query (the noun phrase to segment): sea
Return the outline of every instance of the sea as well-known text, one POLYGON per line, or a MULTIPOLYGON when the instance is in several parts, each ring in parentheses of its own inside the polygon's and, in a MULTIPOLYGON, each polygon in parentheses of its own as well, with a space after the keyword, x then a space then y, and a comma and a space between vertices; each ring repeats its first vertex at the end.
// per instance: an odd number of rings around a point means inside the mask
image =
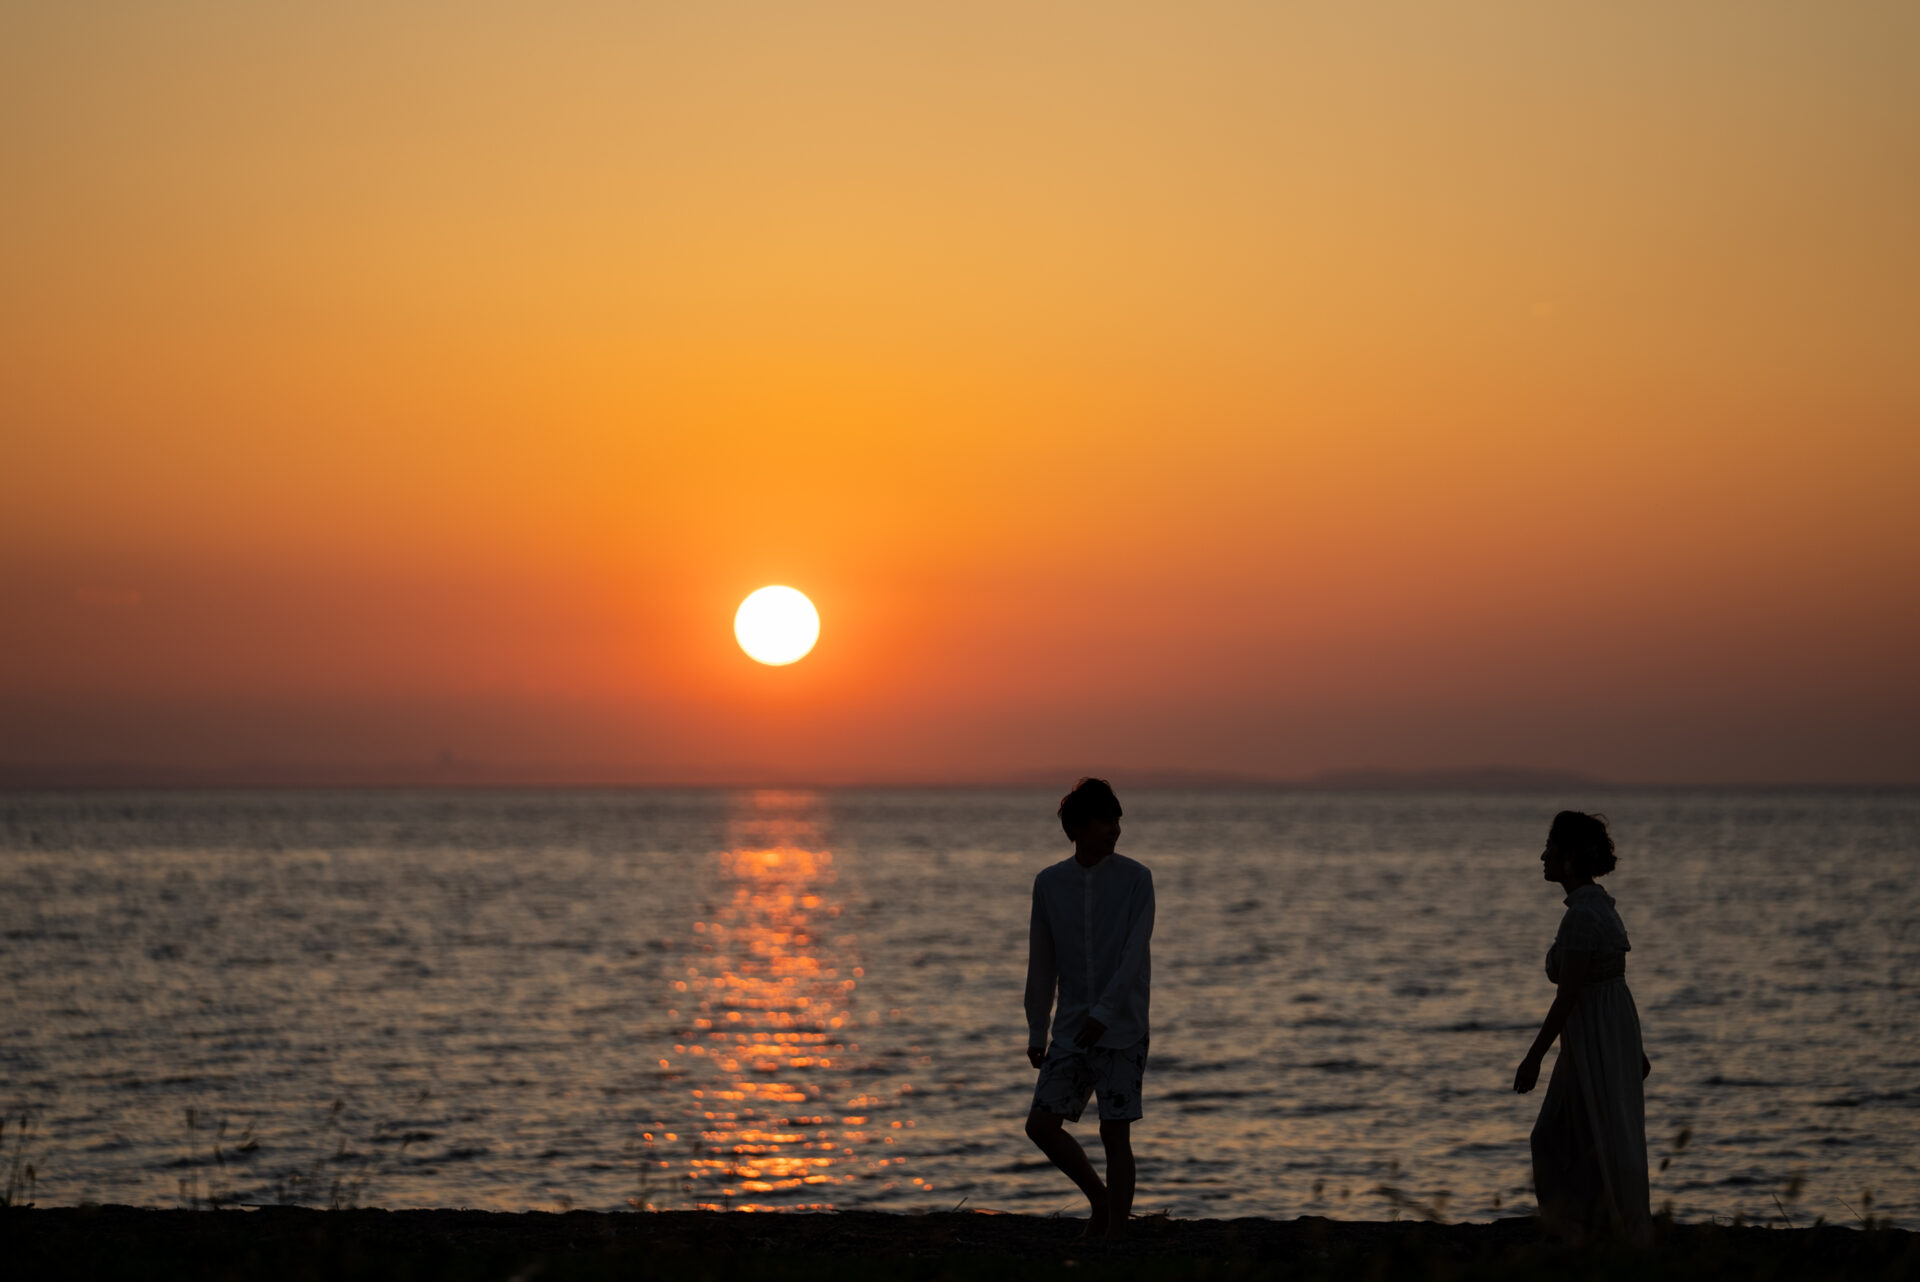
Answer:
MULTIPOLYGON (((1021 1008, 1032 876, 1070 853, 1045 791, 386 791, 0 793, 0 1170, 9 1200, 43 1205, 464 1207, 497 1209, 974 1210, 1078 1215, 1085 1204, 1021 1134, 1033 1084, 1021 1008)), ((1653 1064, 1646 1110, 1653 1206, 1687 1222, 1920 1224, 1920 793, 1597 791, 1588 795, 1128 789, 1120 851, 1152 868, 1158 895, 1145 1118, 1134 1126, 1141 1214, 1483 1221, 1533 1210, 1528 1135, 1545 1090, 1517 1096, 1511 1079, 1553 996, 1542 966, 1563 906, 1537 859, 1552 813, 1565 804, 1606 813, 1619 846, 1619 869, 1605 880, 1632 935, 1627 971, 1653 1064)), ((1093 1109, 1077 1131, 1101 1162, 1093 1109)))

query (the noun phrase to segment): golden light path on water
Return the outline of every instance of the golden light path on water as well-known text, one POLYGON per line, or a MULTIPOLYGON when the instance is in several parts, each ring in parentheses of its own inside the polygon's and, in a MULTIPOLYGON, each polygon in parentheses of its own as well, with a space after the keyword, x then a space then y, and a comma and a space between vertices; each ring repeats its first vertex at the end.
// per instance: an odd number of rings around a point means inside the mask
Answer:
MULTIPOLYGON (((730 825, 730 847, 718 854, 716 902, 706 920, 694 921, 684 974, 671 985, 676 1040, 658 1068, 685 1084, 687 1111, 677 1123, 663 1119, 641 1136, 656 1174, 654 1203, 734 1210, 832 1210, 836 1187, 870 1181, 882 1192, 898 1187, 906 1157, 896 1154, 894 1133, 915 1125, 901 1107, 913 1090, 904 1082, 874 1094, 872 1074, 863 1070, 854 997, 864 975, 853 934, 833 893, 837 875, 809 793, 760 792, 745 798, 730 825)), ((913 1177, 915 1190, 932 1187, 913 1177)))

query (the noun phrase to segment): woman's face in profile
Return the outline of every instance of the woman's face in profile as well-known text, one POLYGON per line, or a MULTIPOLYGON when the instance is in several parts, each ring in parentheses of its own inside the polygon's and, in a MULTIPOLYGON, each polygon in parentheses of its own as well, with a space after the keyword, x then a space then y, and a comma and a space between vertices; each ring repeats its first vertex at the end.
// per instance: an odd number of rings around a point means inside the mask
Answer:
POLYGON ((1543 865, 1543 880, 1557 882, 1564 880, 1566 873, 1565 858, 1550 840, 1544 847, 1540 857, 1543 865))

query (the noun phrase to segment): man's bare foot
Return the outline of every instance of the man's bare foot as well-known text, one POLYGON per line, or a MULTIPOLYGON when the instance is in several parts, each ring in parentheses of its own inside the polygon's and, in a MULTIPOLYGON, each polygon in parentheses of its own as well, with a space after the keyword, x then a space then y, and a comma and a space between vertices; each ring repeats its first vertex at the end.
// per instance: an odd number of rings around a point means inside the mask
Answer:
POLYGON ((1110 1230, 1107 1204, 1104 1200, 1090 1204, 1090 1214, 1080 1238, 1081 1241, 1093 1241, 1106 1240, 1110 1235, 1110 1230))
POLYGON ((1128 1217, 1109 1218, 1110 1222, 1106 1225, 1105 1240, 1115 1242, 1123 1240, 1127 1237, 1128 1217))

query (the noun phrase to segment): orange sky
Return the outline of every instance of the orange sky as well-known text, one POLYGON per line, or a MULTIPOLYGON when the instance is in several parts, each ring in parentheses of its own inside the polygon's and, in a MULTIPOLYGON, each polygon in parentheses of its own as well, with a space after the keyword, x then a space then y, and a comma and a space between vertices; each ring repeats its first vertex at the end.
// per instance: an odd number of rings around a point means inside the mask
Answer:
POLYGON ((1037 768, 1226 770, 1294 778, 1341 767, 1457 767, 1497 761, 1659 781, 1920 781, 1920 164, 1920 9, 1908 3, 1616 5, 1072 4, 117 4, 0 10, 0 432, 0 765, 426 762, 443 751, 549 778, 979 780, 1037 768), (819 649, 792 669, 756 667, 731 642, 733 606, 771 581, 808 591, 824 616, 819 649))

